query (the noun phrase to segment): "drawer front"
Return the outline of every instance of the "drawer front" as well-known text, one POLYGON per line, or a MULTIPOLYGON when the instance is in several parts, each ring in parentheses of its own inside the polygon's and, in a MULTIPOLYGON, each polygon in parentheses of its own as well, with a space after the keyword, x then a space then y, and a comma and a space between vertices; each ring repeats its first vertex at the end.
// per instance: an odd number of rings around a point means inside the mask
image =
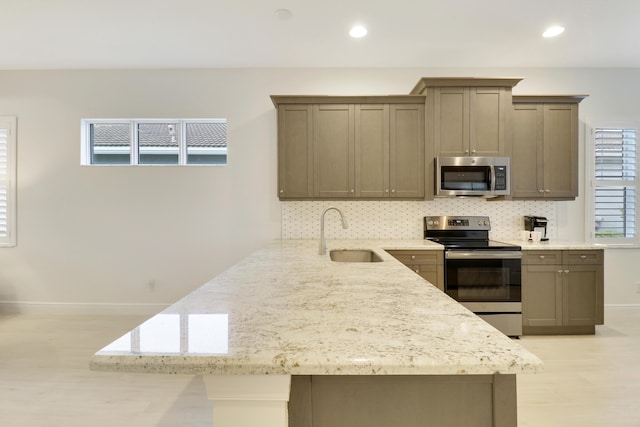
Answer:
POLYGON ((576 250, 564 251, 564 261, 566 264, 579 265, 597 265, 603 263, 603 250, 586 250, 582 251, 576 250))
POLYGON ((562 256, 562 251, 550 250, 527 250, 523 252, 522 263, 530 265, 545 265, 562 264, 563 261, 562 256))
POLYGON ((442 256, 440 251, 401 251, 395 250, 393 251, 388 251, 388 253, 397 259, 401 262, 406 265, 429 264, 433 265, 438 263, 442 263, 442 256))
POLYGON ((438 269, 437 265, 433 264, 415 264, 413 265, 409 265, 409 266, 412 270, 418 274, 423 275, 433 275, 437 274, 438 269))

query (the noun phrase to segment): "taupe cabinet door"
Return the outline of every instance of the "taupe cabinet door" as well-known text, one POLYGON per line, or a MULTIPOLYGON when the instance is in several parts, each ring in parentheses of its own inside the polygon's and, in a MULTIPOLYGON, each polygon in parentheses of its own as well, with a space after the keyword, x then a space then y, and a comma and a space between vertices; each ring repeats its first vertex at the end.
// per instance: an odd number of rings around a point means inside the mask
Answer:
POLYGON ((507 113, 511 108, 511 91, 504 88, 447 87, 433 88, 433 136, 436 156, 503 156, 507 154, 506 147, 506 139, 508 123, 507 113))
POLYGON ((578 103, 513 103, 513 145, 511 166, 512 172, 512 197, 519 199, 574 199, 578 194, 578 103))
POLYGON ((558 198, 575 198, 578 194, 578 104, 549 104, 543 106, 543 149, 544 153, 543 160, 544 187, 545 197, 558 198))
POLYGON ((562 326, 563 310, 562 300, 563 292, 563 278, 560 265, 523 265, 522 279, 523 301, 523 326, 562 326))
POLYGON ((313 105, 313 111, 314 139, 313 137, 314 157, 313 167, 314 173, 314 190, 313 195, 319 198, 346 198, 355 196, 355 173, 354 169, 355 147, 355 122, 354 105, 344 104, 334 105, 313 105))
POLYGON ((278 106, 278 195, 282 198, 302 198, 309 197, 313 192, 313 130, 312 109, 310 105, 285 104, 278 106))
POLYGON ((563 323, 570 326, 583 326, 603 324, 604 322, 602 293, 603 285, 603 269, 602 265, 582 265, 570 264, 568 268, 568 272, 565 271, 563 294, 563 323))
POLYGON ((355 142, 356 152, 355 161, 356 183, 356 196, 367 198, 389 197, 389 146, 390 142, 389 119, 389 104, 373 104, 371 105, 358 105, 355 112, 355 121, 356 125, 355 142))
POLYGON ((537 198, 544 197, 544 191, 538 192, 544 188, 543 171, 543 163, 542 106, 535 104, 514 104, 513 123, 513 149, 511 161, 512 189, 512 197, 517 198, 537 198))
POLYGON ((424 174, 425 170, 424 157, 424 122, 425 112, 423 104, 391 104, 390 109, 390 143, 389 152, 390 198, 424 198, 424 174))

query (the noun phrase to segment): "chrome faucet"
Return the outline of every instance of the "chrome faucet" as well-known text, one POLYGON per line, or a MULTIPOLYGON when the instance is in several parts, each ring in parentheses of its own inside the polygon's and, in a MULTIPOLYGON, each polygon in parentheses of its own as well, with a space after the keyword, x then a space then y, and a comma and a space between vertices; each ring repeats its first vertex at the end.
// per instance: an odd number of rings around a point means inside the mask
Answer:
POLYGON ((323 256, 326 252, 326 244, 324 230, 324 218, 327 211, 332 210, 336 210, 340 215, 342 223, 342 228, 347 230, 348 226, 347 221, 341 210, 337 208, 332 206, 325 209, 321 216, 320 227, 320 239, 319 254, 323 256))

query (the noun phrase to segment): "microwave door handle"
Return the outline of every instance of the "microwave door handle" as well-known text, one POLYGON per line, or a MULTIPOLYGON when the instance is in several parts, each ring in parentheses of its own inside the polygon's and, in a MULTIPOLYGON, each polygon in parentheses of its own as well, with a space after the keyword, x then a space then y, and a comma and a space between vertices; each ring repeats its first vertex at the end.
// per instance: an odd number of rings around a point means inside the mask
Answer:
POLYGON ((495 169, 494 165, 490 165, 490 191, 493 193, 495 190, 495 182, 496 180, 495 169))

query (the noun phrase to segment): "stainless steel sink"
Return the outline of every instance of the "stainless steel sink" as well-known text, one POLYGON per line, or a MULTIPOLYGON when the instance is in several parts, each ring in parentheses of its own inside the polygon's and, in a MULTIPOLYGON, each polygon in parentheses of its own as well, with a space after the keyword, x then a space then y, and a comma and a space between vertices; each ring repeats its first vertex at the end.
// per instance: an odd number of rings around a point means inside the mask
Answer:
POLYGON ((335 262, 383 262, 382 258, 374 252, 370 250, 362 249, 355 249, 351 250, 330 250, 330 259, 335 262))

